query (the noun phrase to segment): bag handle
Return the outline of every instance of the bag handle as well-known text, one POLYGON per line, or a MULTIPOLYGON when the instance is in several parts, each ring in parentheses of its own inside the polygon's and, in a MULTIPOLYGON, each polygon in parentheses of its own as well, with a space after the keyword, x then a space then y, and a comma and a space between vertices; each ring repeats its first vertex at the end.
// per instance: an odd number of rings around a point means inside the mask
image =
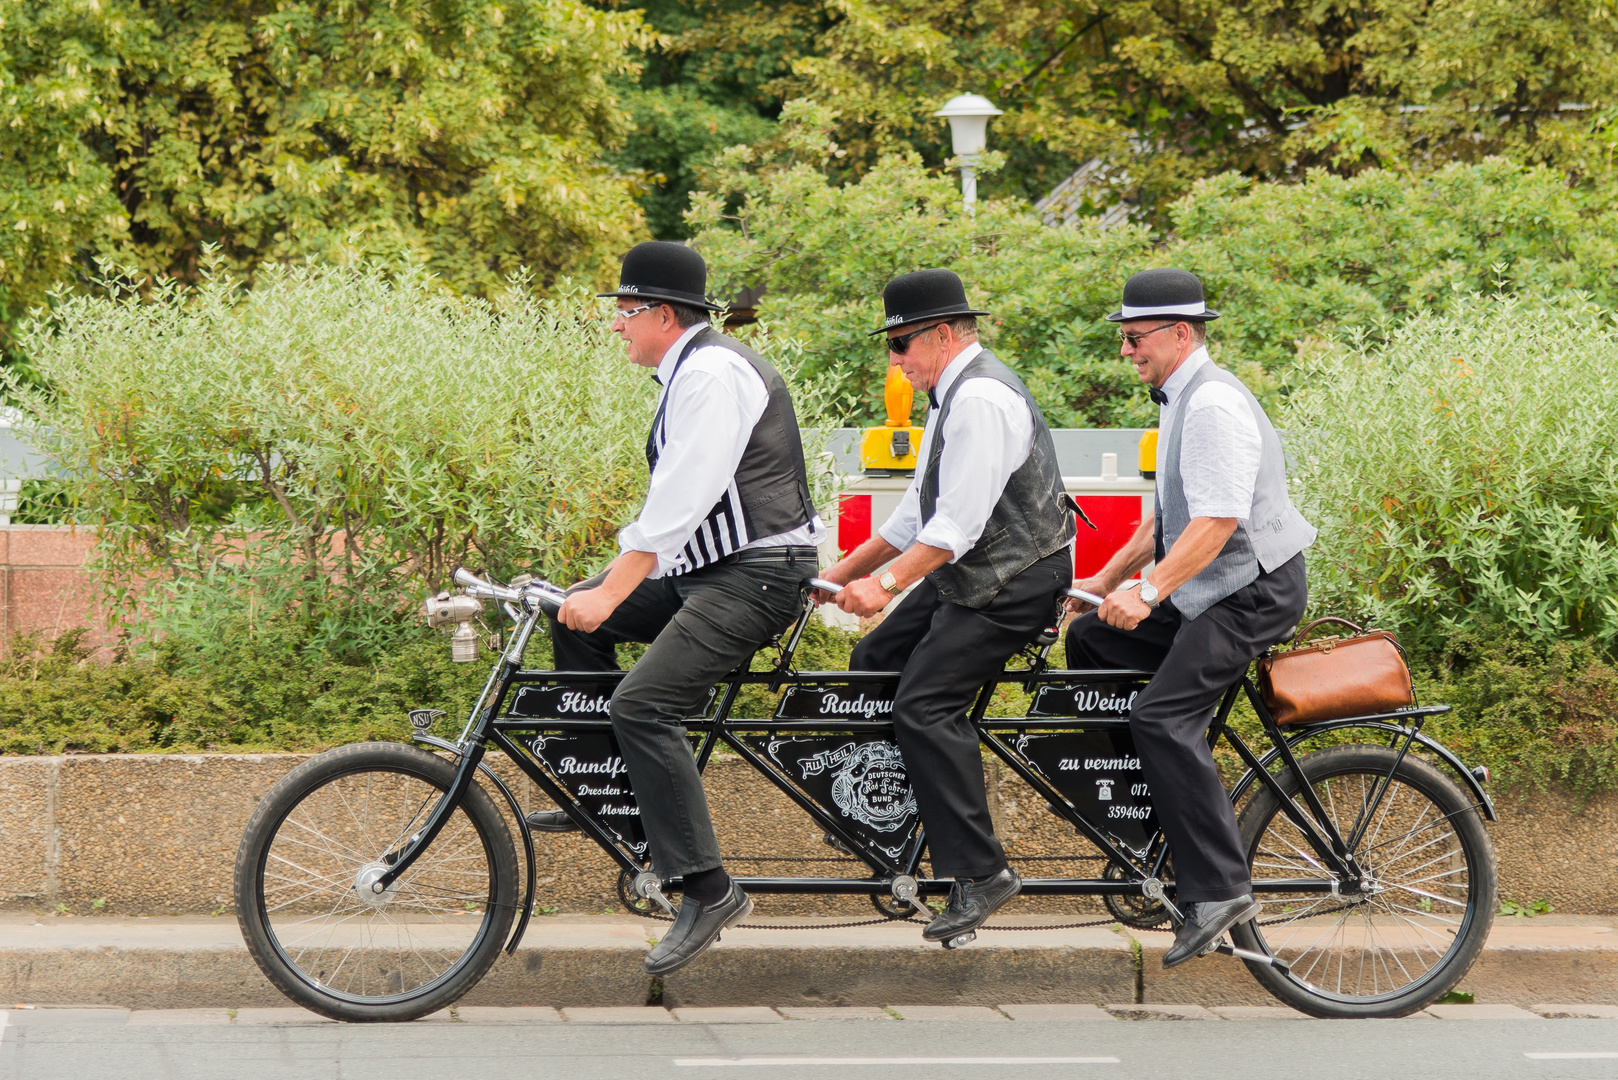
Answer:
POLYGON ((1337 623, 1349 628, 1356 636, 1365 633, 1364 628, 1343 618, 1335 616, 1327 616, 1314 620, 1296 632, 1289 641, 1294 644, 1299 643, 1317 628, 1328 623, 1337 623))

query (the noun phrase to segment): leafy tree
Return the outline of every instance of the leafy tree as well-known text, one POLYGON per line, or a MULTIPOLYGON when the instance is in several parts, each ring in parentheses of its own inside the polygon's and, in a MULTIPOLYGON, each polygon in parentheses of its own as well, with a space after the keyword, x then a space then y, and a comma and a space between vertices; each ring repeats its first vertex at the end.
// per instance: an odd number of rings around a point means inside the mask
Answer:
POLYGON ((930 171, 914 152, 884 155, 858 181, 839 183, 847 151, 828 137, 835 121, 825 107, 794 101, 787 108, 778 140, 730 149, 714 171, 715 188, 694 196, 690 220, 717 289, 753 285, 768 289, 759 310, 768 327, 804 345, 801 373, 825 390, 832 420, 877 418, 884 358, 864 333, 880 323, 880 290, 892 276, 926 266, 953 267, 987 311, 989 340, 1023 375, 1056 425, 1084 427, 1150 423, 1155 416, 1133 372, 1118 357, 1114 328, 1100 318, 1115 305, 1126 277, 1147 266, 1174 265, 1199 273, 1223 318, 1211 330, 1213 352, 1268 400, 1282 393, 1301 349, 1311 353, 1354 328, 1378 335, 1422 311, 1442 310, 1458 295, 1497 290, 1538 294, 1579 289, 1608 304, 1618 304, 1618 222, 1599 191, 1587 199, 1550 168, 1517 165, 1500 158, 1448 166, 1421 178, 1377 168, 1346 178, 1316 169, 1298 184, 1256 183, 1233 172, 1201 182, 1168 210, 1174 233, 1161 242, 1138 224, 1105 229, 1094 219, 1054 229, 1014 200, 987 200, 973 216, 963 212, 953 179, 930 171))
POLYGON ((651 36, 635 14, 596 11, 575 0, 499 0, 434 4, 413 0, 241 0, 200 6, 168 0, 23 0, 7 7, 0 29, 0 236, 0 287, 13 318, 111 250, 144 272, 195 277, 204 245, 217 245, 229 268, 249 275, 261 265, 316 256, 343 259, 356 253, 424 266, 458 291, 488 295, 524 265, 544 284, 563 276, 604 277, 642 228, 629 181, 599 160, 629 129, 610 80, 632 73, 651 36))
POLYGON ((810 96, 838 113, 837 139, 850 152, 842 167, 859 176, 886 153, 910 148, 935 167, 949 154, 945 127, 930 115, 949 96, 967 90, 984 93, 1006 112, 994 124, 991 144, 1007 153, 1007 166, 985 191, 1037 199, 1079 163, 1096 158, 1109 167, 1095 176, 1092 205, 1126 197, 1160 225, 1170 205, 1200 178, 1233 170, 1253 178, 1298 178, 1311 166, 1349 173, 1372 167, 1419 171, 1498 154, 1575 171, 1610 169, 1612 115, 1604 110, 1618 85, 1618 23, 1602 4, 1589 0, 1543 5, 1476 4, 1470 0, 1378 0, 1363 6, 1335 0, 1312 6, 1260 0, 804 0, 772 5, 734 0, 684 0, 680 10, 706 18, 671 30, 665 50, 705 78, 718 65, 749 72, 753 92, 779 101, 810 96))

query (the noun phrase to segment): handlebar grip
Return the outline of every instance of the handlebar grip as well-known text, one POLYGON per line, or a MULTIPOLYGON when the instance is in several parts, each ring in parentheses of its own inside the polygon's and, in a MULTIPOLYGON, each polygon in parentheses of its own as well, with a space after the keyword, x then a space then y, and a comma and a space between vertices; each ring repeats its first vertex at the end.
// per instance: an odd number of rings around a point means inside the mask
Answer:
POLYGON ((1082 601, 1098 607, 1104 603, 1104 597, 1082 590, 1074 588, 1063 589, 1061 594, 1065 597, 1082 601))
POLYGON ((841 591, 843 586, 837 584, 824 579, 812 577, 806 580, 807 587, 825 592, 831 595, 835 595, 841 591))

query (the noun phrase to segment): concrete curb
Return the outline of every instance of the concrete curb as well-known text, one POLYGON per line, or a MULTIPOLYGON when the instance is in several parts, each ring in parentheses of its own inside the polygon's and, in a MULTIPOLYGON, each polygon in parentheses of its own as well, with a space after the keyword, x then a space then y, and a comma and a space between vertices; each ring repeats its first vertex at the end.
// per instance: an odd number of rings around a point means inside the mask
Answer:
MULTIPOLYGON (((916 926, 905 924, 842 929, 793 930, 805 920, 781 920, 769 929, 727 931, 725 941, 692 967, 655 983, 640 968, 648 942, 664 925, 623 916, 592 919, 569 917, 539 920, 515 956, 503 957, 461 1004, 470 1007, 627 1007, 660 1004, 668 1007, 995 1006, 1006 1004, 1195 1004, 1203 1008, 1278 1004, 1236 961, 1216 957, 1164 972, 1159 960, 1170 939, 1156 932, 1135 937, 1107 928, 982 934, 971 947, 951 953, 920 941, 916 926)), ((10 1002, 96 1004, 138 1009, 279 1008, 289 1004, 254 967, 231 918, 54 918, 0 916, 0 986, 10 1002)), ((1548 1001, 1577 1005, 1618 1005, 1618 938, 1610 920, 1499 925, 1479 962, 1459 985, 1483 1003, 1532 1007, 1548 1001)))

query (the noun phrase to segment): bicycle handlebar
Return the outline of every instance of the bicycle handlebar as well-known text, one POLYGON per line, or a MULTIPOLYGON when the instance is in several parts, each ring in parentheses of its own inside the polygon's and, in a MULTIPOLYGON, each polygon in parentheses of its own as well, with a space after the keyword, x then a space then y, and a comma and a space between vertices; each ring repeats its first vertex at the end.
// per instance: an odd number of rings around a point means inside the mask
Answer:
POLYGON ((835 595, 841 591, 843 586, 818 577, 813 577, 806 580, 806 585, 810 588, 825 592, 830 595, 835 595))
POLYGON ((1076 588, 1063 589, 1061 595, 1068 598, 1079 600, 1097 607, 1101 606, 1104 602, 1104 597, 1076 588))
POLYGON ((465 568, 456 568, 451 579, 463 589, 466 594, 475 597, 493 599, 497 601, 521 603, 530 610, 537 608, 550 615, 556 615, 567 595, 549 582, 534 582, 518 588, 498 585, 480 578, 465 568))

